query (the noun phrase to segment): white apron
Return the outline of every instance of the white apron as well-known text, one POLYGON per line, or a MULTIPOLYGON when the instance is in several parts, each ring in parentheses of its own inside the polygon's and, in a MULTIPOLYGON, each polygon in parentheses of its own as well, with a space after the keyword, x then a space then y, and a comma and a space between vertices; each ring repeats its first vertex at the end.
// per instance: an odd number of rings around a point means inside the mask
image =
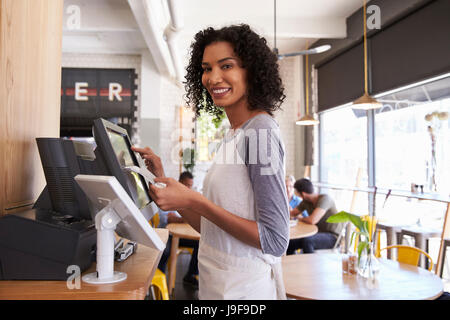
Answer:
MULTIPOLYGON (((208 220, 201 217, 201 235, 198 260, 199 274, 199 300, 261 300, 286 299, 281 267, 281 258, 267 254, 263 254, 261 250, 246 244, 227 233, 208 220)), ((246 219, 256 221, 256 208, 252 186, 248 174, 247 168, 237 152, 236 144, 240 135, 233 139, 231 130, 220 146, 213 163, 205 178, 203 192, 205 197, 230 212, 246 219)))

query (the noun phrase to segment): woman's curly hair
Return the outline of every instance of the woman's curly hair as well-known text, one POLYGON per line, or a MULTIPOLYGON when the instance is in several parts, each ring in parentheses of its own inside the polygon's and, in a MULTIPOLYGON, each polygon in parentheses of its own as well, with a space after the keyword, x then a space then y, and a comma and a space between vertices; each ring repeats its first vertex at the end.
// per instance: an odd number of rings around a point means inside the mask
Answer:
POLYGON ((242 24, 224 27, 217 30, 210 27, 197 33, 191 46, 191 55, 187 71, 185 84, 186 94, 185 96, 187 104, 193 107, 198 117, 202 109, 218 118, 223 113, 223 109, 216 106, 207 90, 203 87, 202 80, 203 69, 202 64, 203 55, 205 47, 215 42, 221 41, 225 41, 229 43, 233 46, 235 54, 241 59, 243 68, 247 70, 247 84, 249 108, 252 110, 260 109, 265 111, 272 115, 274 111, 278 110, 285 98, 284 91, 278 68, 277 57, 267 45, 266 39, 256 34, 247 24, 242 24))

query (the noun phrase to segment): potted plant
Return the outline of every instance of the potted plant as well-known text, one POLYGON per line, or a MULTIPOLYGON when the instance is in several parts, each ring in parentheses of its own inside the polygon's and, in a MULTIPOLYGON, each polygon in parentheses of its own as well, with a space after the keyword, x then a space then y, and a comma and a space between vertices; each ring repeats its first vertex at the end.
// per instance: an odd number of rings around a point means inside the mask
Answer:
POLYGON ((376 258, 373 251, 373 237, 376 226, 376 217, 367 215, 363 216, 356 215, 345 211, 342 211, 331 216, 327 220, 328 223, 341 223, 349 221, 354 225, 356 229, 352 234, 350 243, 358 240, 357 250, 358 258, 358 273, 365 278, 370 278, 374 276, 379 269, 379 263, 376 258))

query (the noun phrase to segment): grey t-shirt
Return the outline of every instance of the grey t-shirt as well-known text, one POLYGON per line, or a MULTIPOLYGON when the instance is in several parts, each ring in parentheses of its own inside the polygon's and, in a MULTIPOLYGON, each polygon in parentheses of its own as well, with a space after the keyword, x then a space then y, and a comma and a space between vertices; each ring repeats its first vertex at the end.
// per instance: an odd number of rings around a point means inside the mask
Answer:
POLYGON ((313 213, 314 209, 319 208, 323 209, 326 211, 324 215, 317 224, 318 230, 320 232, 328 232, 333 233, 338 236, 342 230, 344 224, 340 223, 329 223, 325 221, 332 215, 337 213, 337 210, 334 201, 331 197, 326 194, 320 194, 316 207, 310 202, 305 200, 301 202, 299 206, 297 207, 300 212, 303 212, 303 209, 307 211, 310 216, 313 213))
POLYGON ((244 132, 243 138, 238 143, 238 151, 241 157, 245 162, 254 193, 257 215, 256 220, 258 227, 262 252, 276 256, 280 256, 284 254, 287 248, 289 241, 289 211, 287 195, 285 184, 284 151, 284 146, 281 139, 279 127, 275 120, 270 116, 266 114, 260 114, 246 121, 241 128, 244 132))

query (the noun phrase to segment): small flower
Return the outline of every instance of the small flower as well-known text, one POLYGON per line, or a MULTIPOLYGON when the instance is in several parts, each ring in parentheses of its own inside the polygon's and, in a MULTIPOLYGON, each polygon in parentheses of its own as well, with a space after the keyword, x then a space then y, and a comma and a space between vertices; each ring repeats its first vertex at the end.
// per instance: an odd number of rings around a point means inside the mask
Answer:
POLYGON ((449 117, 448 112, 440 112, 438 115, 438 119, 444 121, 442 120, 447 120, 449 117))

